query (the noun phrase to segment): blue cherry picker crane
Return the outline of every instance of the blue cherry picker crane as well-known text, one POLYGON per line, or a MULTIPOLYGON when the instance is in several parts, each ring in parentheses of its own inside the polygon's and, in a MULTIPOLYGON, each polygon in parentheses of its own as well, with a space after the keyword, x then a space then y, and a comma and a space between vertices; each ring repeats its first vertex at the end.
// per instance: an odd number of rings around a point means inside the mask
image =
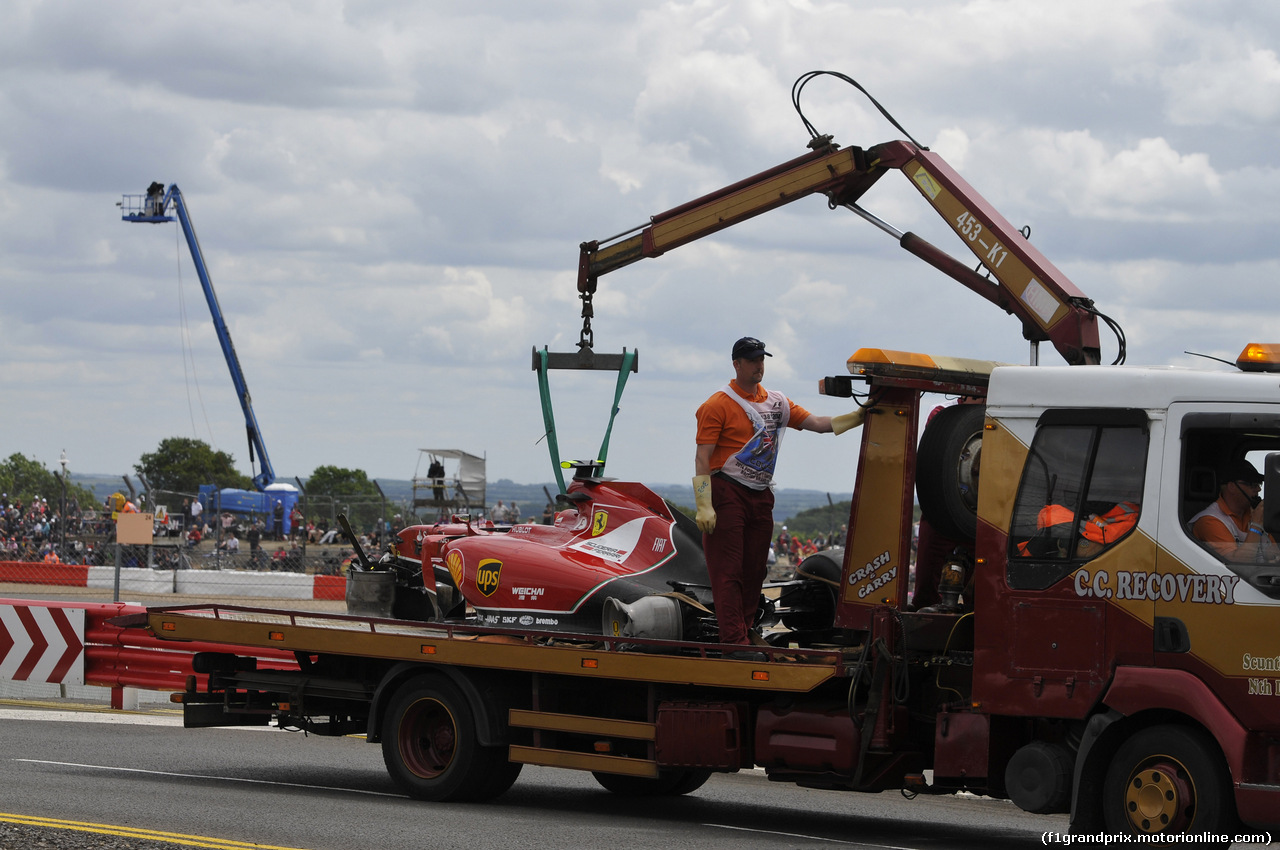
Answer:
POLYGON ((123 221, 159 224, 177 220, 181 227, 207 303, 212 317, 216 335, 225 358, 244 417, 248 441, 251 470, 256 459, 260 471, 251 477, 257 493, 222 491, 219 508, 240 512, 261 512, 270 514, 276 500, 281 500, 287 524, 290 509, 298 494, 292 487, 283 487, 281 493, 263 496, 276 482, 276 477, 257 421, 247 383, 210 277, 204 257, 181 191, 175 183, 166 190, 161 182, 152 182, 145 195, 124 195, 121 205, 123 221))

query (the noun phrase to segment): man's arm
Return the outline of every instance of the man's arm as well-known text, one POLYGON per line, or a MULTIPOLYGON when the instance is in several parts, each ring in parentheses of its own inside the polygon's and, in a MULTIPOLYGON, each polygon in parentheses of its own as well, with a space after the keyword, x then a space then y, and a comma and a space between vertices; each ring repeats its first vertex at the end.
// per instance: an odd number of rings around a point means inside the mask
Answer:
POLYGON ((1197 521, 1192 528, 1193 535, 1228 563, 1244 563, 1252 561, 1262 536, 1251 528, 1242 542, 1238 543, 1230 531, 1218 517, 1206 516, 1197 521))
POLYGON ((852 412, 835 416, 818 416, 811 414, 800 422, 799 429, 819 433, 834 433, 838 435, 861 425, 865 418, 865 409, 860 408, 852 412))
POLYGON ((800 430, 810 431, 817 433, 829 433, 833 430, 831 422, 832 417, 828 416, 819 416, 811 414, 800 423, 800 430))
POLYGON ((715 447, 712 443, 705 445, 697 445, 695 456, 695 475, 709 475, 711 472, 711 460, 715 447))

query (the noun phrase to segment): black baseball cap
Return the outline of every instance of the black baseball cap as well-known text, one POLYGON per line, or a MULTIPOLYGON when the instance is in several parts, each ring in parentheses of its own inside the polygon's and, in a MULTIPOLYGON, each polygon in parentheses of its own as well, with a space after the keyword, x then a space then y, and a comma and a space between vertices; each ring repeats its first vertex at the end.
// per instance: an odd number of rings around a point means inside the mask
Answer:
POLYGON ((732 349, 732 359, 752 359, 762 356, 773 356, 765 350, 765 344, 758 339, 751 337, 744 337, 736 341, 732 349))
POLYGON ((1249 484, 1261 484, 1265 479, 1250 462, 1242 458, 1228 463, 1222 473, 1222 482, 1240 481, 1249 484))

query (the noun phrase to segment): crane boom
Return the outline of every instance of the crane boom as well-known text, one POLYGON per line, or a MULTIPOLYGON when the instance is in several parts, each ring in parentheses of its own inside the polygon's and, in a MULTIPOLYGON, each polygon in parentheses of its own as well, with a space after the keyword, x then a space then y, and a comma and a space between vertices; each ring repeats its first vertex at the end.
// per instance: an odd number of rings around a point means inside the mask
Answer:
POLYGON ((203 257, 202 252, 179 187, 172 183, 166 192, 161 184, 153 183, 146 195, 125 195, 122 204, 122 219, 131 222, 160 223, 173 221, 175 217, 168 212, 172 208, 185 236, 213 321, 216 334, 230 372, 237 397, 243 412, 248 439, 251 468, 256 454, 261 471, 253 477, 255 487, 260 491, 275 482, 275 474, 253 410, 250 393, 203 257))
POLYGON ((1100 347, 1096 312, 1091 301, 1078 288, 937 154, 905 141, 893 141, 866 148, 838 146, 827 137, 818 137, 807 154, 652 217, 648 225, 605 240, 585 242, 580 246, 578 289, 586 297, 594 293, 599 277, 642 259, 653 257, 812 194, 824 194, 830 206, 850 209, 897 238, 902 247, 1021 320, 1026 339, 1051 342, 1069 364, 1100 363, 1100 347), (859 207, 856 202, 890 169, 900 170, 976 256, 990 276, 979 273, 917 235, 898 231, 859 207))

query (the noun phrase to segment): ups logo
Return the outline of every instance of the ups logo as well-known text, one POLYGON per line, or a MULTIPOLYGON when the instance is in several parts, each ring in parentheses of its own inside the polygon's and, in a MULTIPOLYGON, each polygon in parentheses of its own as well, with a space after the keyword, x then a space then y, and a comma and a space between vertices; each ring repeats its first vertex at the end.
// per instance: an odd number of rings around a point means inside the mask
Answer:
POLYGON ((478 565, 476 575, 476 586, 483 596, 488 597, 492 596, 499 587, 502 562, 497 559, 482 559, 478 565))

